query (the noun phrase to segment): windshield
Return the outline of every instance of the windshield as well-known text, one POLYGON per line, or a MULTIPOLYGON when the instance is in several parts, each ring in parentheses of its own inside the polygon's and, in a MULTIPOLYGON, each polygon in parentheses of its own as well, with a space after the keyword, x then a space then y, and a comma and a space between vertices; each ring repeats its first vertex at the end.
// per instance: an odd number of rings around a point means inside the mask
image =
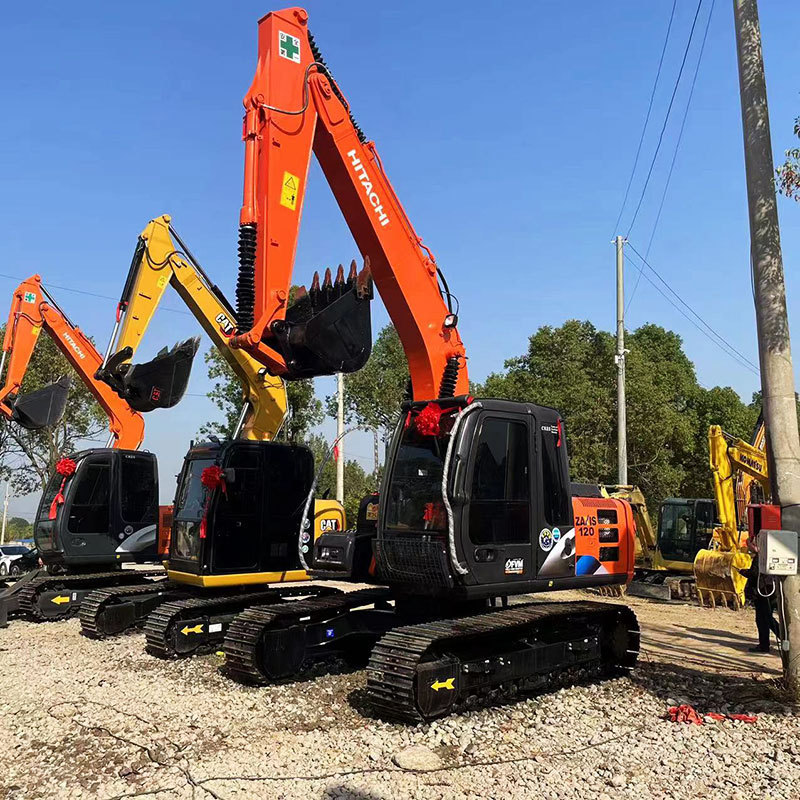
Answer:
POLYGON ((388 493, 385 528, 396 530, 433 531, 447 531, 447 522, 441 492, 444 459, 448 440, 446 436, 423 436, 418 433, 413 423, 404 430, 395 458, 388 493))
POLYGON ((688 503, 666 503, 662 506, 659 535, 659 545, 664 556, 669 559, 685 561, 693 560, 695 554, 692 544, 692 513, 688 503))
POLYGON ((175 518, 190 520, 201 520, 204 511, 206 496, 206 490, 201 481, 202 471, 215 463, 213 458, 191 460, 184 471, 175 504, 175 518))

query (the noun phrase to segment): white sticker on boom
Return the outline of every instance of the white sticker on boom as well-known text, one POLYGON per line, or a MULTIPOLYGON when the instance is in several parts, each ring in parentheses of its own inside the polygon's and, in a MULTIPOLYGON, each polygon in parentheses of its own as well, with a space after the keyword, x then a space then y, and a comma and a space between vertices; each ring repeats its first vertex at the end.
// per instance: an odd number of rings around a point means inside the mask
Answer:
POLYGON ((208 633, 216 633, 221 631, 223 627, 221 623, 213 623, 208 625, 208 633))

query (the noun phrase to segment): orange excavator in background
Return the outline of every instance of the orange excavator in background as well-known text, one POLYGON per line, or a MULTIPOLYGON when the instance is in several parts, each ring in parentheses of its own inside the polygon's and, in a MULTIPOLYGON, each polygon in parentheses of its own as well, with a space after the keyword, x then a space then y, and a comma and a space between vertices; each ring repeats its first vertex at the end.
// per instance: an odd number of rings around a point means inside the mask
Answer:
MULTIPOLYGON (((507 607, 509 596, 533 592, 622 584, 632 577, 634 558, 633 521, 629 504, 614 498, 572 496, 564 422, 555 410, 533 404, 471 397, 455 301, 431 252, 422 243, 392 189, 374 144, 365 138, 308 29, 308 14, 299 7, 267 14, 259 23, 257 74, 244 100, 245 177, 239 236, 238 329, 231 344, 246 349, 272 373, 288 380, 359 369, 370 353, 369 282, 371 274, 405 348, 414 398, 406 404, 387 455, 377 522, 370 531, 329 532, 310 542, 307 519, 314 492, 308 494, 296 544, 302 561, 313 557, 317 577, 373 583, 372 588, 250 608, 231 621, 224 639, 225 671, 244 682, 259 682, 293 677, 304 662, 332 653, 368 665, 367 702, 380 717, 417 722, 588 676, 617 674, 634 666, 639 648, 638 623, 625 605, 595 602, 522 603, 507 607), (360 274, 318 277, 289 304, 289 291, 310 157, 313 150, 365 262, 360 274)), ((227 528, 244 530, 252 525, 253 509, 246 492, 230 496, 240 479, 239 467, 214 464, 228 484, 210 487, 203 504, 224 513, 227 528)), ((203 537, 201 530, 181 530, 187 555, 198 551, 188 540, 203 537)), ((248 462, 259 470, 270 469, 268 442, 264 445, 261 463, 248 462)))
POLYGON ((144 438, 144 418, 94 375, 104 360, 89 338, 70 320, 44 286, 37 274, 20 284, 14 292, 3 343, 3 353, 0 365, 0 414, 32 431, 54 425, 62 418, 70 382, 67 378, 26 395, 21 390, 37 339, 43 331, 49 335, 109 418, 110 439, 107 447, 82 450, 60 460, 41 497, 34 524, 34 538, 49 575, 31 574, 0 595, 0 625, 17 610, 34 619, 55 619, 73 615, 85 593, 99 586, 142 583, 151 573, 118 569, 125 562, 153 563, 157 557, 157 528, 159 520, 157 463, 154 454, 137 451, 144 438))
POLYGON ((53 341, 108 416, 110 436, 109 446, 132 450, 138 449, 144 438, 144 418, 93 375, 104 360, 91 341, 66 315, 43 285, 40 275, 35 275, 21 283, 13 293, 12 304, 6 327, 0 364, 0 414, 28 429, 50 427, 59 421, 64 411, 69 383, 62 380, 26 395, 20 392, 39 335, 44 331, 53 341))

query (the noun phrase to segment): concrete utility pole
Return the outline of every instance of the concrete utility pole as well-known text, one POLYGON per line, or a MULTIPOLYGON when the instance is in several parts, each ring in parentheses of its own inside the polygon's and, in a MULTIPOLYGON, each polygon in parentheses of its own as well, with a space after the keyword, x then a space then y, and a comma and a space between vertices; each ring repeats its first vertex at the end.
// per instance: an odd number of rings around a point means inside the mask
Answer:
POLYGON ((343 437, 344 431, 344 377, 342 373, 337 373, 337 449, 336 472, 336 498, 340 503, 344 503, 344 441, 343 437))
POLYGON ((10 484, 7 480, 6 484, 3 508, 2 527, 0 530, 0 545, 4 544, 7 521, 7 515, 9 500, 9 492, 10 484))
POLYGON ((616 290, 617 294, 616 307, 617 325, 615 362, 617 366, 618 445, 618 483, 623 486, 628 484, 627 465, 626 401, 625 382, 624 312, 624 238, 619 235, 615 237, 616 253, 616 290))
MULTIPOLYGON (((764 411, 772 477, 773 499, 782 507, 782 528, 800 532, 800 450, 794 381, 774 180, 774 170, 758 12, 756 0, 734 0, 734 9, 743 127, 746 175, 751 241, 751 255, 764 411)), ((792 576, 784 578, 785 603, 779 603, 784 636, 788 639, 781 651, 787 685, 795 700, 800 699, 800 576, 792 576)))

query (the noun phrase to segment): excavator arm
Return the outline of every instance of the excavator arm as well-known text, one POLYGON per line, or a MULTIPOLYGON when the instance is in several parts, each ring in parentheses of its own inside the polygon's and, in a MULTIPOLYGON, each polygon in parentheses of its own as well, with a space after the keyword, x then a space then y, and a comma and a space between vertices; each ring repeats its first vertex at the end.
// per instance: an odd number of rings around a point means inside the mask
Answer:
POLYGON ((245 111, 243 129, 245 160, 243 204, 240 217, 240 265, 237 289, 237 310, 240 326, 231 344, 249 351, 272 373, 290 379, 359 369, 370 352, 369 303, 371 274, 402 342, 409 365, 414 401, 465 394, 469 392, 465 356, 450 295, 432 253, 423 245, 392 188, 375 146, 356 125, 347 101, 329 71, 307 27, 308 15, 301 7, 271 13, 260 20, 258 58, 255 77, 244 99, 245 111), (345 280, 341 267, 334 284, 329 271, 321 285, 316 275, 308 292, 304 288, 290 308, 288 295, 312 150, 317 159, 364 260, 364 271, 345 280))
POLYGON ((8 368, 0 388, 0 413, 28 428, 34 429, 49 426, 58 421, 63 413, 68 385, 61 381, 36 393, 39 398, 34 402, 31 395, 21 395, 20 390, 39 334, 44 330, 52 339, 108 416, 110 431, 114 440, 114 447, 134 450, 139 447, 144 437, 144 419, 105 384, 95 378, 95 373, 102 363, 102 358, 88 337, 72 323, 43 286, 39 275, 34 275, 19 285, 14 293, 3 344, 3 364, 8 368))
MULTIPOLYGON (((118 326, 108 350, 115 349, 97 375, 122 395, 130 391, 132 376, 141 375, 143 366, 130 364, 168 285, 173 287, 222 355, 241 383, 245 402, 245 413, 242 419, 241 433, 244 438, 261 441, 274 439, 287 413, 286 388, 280 379, 270 375, 247 351, 230 348, 230 338, 236 327, 235 315, 219 289, 211 281, 171 227, 169 215, 163 215, 150 221, 139 237, 129 273, 118 309, 118 326)), ((158 370, 173 370, 175 358, 183 360, 178 366, 186 367, 186 379, 197 344, 190 340, 171 353, 156 359, 158 370), (190 342, 193 346, 188 357, 190 342)), ((147 393, 139 391, 140 396, 146 399, 147 393)), ((170 382, 159 378, 161 384, 170 382)), ((146 388, 151 381, 145 381, 146 388)))
POLYGON ((770 490, 768 466, 766 454, 760 447, 764 442, 764 430, 757 430, 753 445, 724 433, 719 425, 711 425, 708 433, 709 459, 720 526, 714 529, 711 548, 698 551, 694 563, 694 569, 699 601, 704 604, 731 603, 736 609, 743 605, 747 573, 752 561, 739 528, 737 516, 737 474, 746 475, 746 483, 758 482, 768 496, 770 490))
POLYGON ((714 494, 721 526, 715 532, 722 550, 729 551, 741 546, 737 510, 736 478, 739 472, 747 477, 747 484, 756 481, 761 485, 768 497, 770 488, 767 458, 764 450, 745 441, 724 433, 719 425, 712 425, 709 429, 708 439, 709 447, 709 460, 714 487, 714 494))

